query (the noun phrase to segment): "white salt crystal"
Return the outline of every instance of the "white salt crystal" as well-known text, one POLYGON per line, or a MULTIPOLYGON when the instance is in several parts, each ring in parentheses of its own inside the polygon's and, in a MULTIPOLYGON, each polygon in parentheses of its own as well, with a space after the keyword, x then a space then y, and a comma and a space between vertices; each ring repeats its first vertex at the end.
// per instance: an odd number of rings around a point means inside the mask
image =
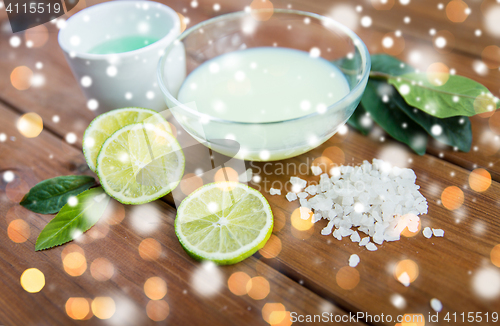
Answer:
POLYGON ((381 244, 384 242, 384 236, 382 232, 375 232, 375 233, 372 240, 376 243, 380 245, 381 244))
POLYGON ((298 198, 306 198, 310 195, 308 193, 304 192, 299 192, 297 195, 298 198))
POLYGON ((349 266, 351 267, 355 267, 359 264, 360 260, 359 256, 356 254, 352 254, 349 259, 349 266))
MULTIPOLYGON (((417 215, 427 213, 428 207, 425 197, 417 190, 421 187, 415 184, 416 176, 413 170, 404 168, 393 167, 390 163, 375 159, 371 162, 365 161, 359 166, 342 166, 332 168, 329 172, 330 176, 322 172, 320 167, 310 168, 314 175, 320 175, 318 184, 311 183, 308 187, 306 181, 297 177, 291 177, 292 190, 298 195, 287 194, 287 199, 291 201, 298 197, 300 206, 307 210, 307 219, 313 211, 312 221, 316 222, 323 218, 328 219, 330 224, 321 232, 328 234, 333 230, 333 236, 339 240, 350 235, 351 242, 359 242, 359 246, 367 246, 367 250, 378 250, 375 244, 381 244, 385 241, 395 241, 400 240, 402 231, 406 228, 413 233, 417 232, 420 225, 420 219, 417 215), (367 236, 362 239, 359 232, 364 232, 367 236)), ((434 236, 443 235, 444 231, 427 228, 423 230, 424 237, 431 237, 434 230, 434 236)))
POLYGON ((434 235, 434 236, 439 237, 443 237, 444 235, 444 230, 440 229, 432 229, 432 231, 434 235))
POLYGON ((307 181, 297 177, 292 177, 290 178, 290 182, 292 185, 292 190, 296 192, 300 191, 301 190, 306 187, 307 183, 307 181), (295 191, 296 190, 298 191, 295 191))
POLYGON ((343 227, 340 227, 339 230, 341 236, 344 237, 349 236, 354 232, 351 229, 343 227))
POLYGON ((365 237, 359 242, 359 246, 363 246, 367 245, 370 241, 370 237, 368 236, 366 237, 365 237))
POLYGON ((341 175, 341 171, 340 167, 334 167, 332 168, 331 168, 329 172, 333 179, 334 178, 339 177, 341 175))
POLYGON ((317 193, 318 187, 315 185, 311 185, 307 187, 306 186, 305 190, 308 194, 313 195, 315 195, 317 193))
POLYGON ((432 237, 433 233, 433 232, 430 227, 425 227, 423 231, 423 233, 422 231, 424 237, 429 239, 430 238, 432 237))
POLYGON ((307 200, 303 198, 299 198, 299 203, 301 207, 303 207, 310 208, 310 206, 307 200))
POLYGON ((322 229, 321 232, 322 235, 328 235, 332 233, 332 230, 334 225, 333 221, 330 221, 325 228, 322 229))
POLYGON ((316 176, 321 174, 322 172, 322 171, 321 167, 317 166, 311 166, 311 170, 313 174, 314 175, 316 176))
POLYGON ((270 188, 270 195, 281 195, 281 191, 280 189, 270 188))
POLYGON ((335 231, 334 229, 333 236, 334 237, 338 240, 340 240, 338 241, 342 240, 342 237, 339 231, 339 229, 336 229, 335 231))
POLYGON ((368 242, 370 243, 366 244, 366 249, 370 251, 376 251, 378 249, 375 244, 371 243, 373 242, 368 242))
POLYGON ((290 202, 291 202, 297 199, 297 197, 296 193, 292 192, 288 192, 286 196, 286 199, 290 202))
POLYGON ((437 312, 441 312, 443 306, 440 300, 434 298, 430 300, 430 304, 433 310, 437 312))
POLYGON ((299 208, 300 212, 300 218, 304 220, 305 220, 309 219, 311 211, 311 210, 305 207, 301 207, 299 208))
POLYGON ((356 231, 354 231, 350 237, 350 240, 353 242, 360 242, 360 237, 358 232, 356 231))
POLYGON ((315 223, 322 219, 322 215, 320 214, 315 213, 314 215, 313 213, 312 222, 313 223, 315 223))

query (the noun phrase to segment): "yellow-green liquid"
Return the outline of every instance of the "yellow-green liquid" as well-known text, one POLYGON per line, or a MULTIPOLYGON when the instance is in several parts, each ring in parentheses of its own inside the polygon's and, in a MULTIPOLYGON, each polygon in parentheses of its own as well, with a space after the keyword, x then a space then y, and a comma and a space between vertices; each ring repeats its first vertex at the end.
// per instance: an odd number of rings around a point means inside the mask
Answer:
POLYGON ((110 54, 127 52, 139 49, 158 41, 158 39, 156 38, 144 36, 127 36, 125 37, 111 39, 97 45, 88 51, 88 53, 93 54, 110 54))

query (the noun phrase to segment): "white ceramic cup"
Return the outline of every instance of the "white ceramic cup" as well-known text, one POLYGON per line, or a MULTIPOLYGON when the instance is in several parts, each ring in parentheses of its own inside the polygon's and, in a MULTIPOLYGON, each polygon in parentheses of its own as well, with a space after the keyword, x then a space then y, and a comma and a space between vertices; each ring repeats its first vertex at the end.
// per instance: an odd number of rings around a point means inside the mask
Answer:
POLYGON ((178 14, 169 7, 159 3, 148 1, 111 1, 89 7, 77 13, 68 19, 65 27, 59 32, 58 41, 65 54, 68 63, 72 71, 87 99, 87 108, 99 113, 122 107, 144 107, 160 111, 167 109, 157 82, 156 71, 158 62, 164 50, 180 33, 180 20, 178 14), (144 36, 159 40, 140 49, 127 52, 108 54, 93 54, 88 51, 109 40, 130 36, 144 36))

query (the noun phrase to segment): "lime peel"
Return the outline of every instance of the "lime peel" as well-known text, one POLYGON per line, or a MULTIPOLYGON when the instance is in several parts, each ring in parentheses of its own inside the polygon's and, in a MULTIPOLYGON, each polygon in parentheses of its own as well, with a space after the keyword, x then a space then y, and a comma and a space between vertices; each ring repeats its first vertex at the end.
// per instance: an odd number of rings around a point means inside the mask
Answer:
POLYGON ((252 255, 264 246, 272 234, 273 226, 273 217, 270 205, 260 192, 243 184, 235 182, 218 182, 205 185, 196 190, 183 200, 177 211, 177 216, 175 222, 175 232, 182 246, 189 255, 198 260, 209 260, 221 265, 235 264, 252 255))

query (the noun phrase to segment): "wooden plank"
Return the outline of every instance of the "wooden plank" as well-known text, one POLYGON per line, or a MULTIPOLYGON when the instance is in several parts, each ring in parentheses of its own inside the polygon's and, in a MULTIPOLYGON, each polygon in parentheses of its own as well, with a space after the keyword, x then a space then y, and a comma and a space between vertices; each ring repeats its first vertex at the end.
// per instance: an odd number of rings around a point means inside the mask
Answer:
MULTIPOLYGON (((250 325, 265 324, 261 311, 265 303, 282 303, 287 310, 303 314, 319 314, 325 311, 345 315, 344 311, 306 289, 260 261, 256 257, 252 257, 237 265, 216 268, 221 278, 221 288, 213 297, 203 297, 196 293, 192 278, 194 273, 201 268, 201 264, 191 259, 179 245, 173 229, 175 210, 164 202, 158 201, 147 206, 123 206, 114 202, 115 208, 119 211, 122 206, 125 218, 122 223, 108 227, 103 221, 97 224, 106 237, 94 239, 87 233, 75 243, 83 249, 88 267, 81 277, 72 277, 64 271, 61 256, 67 245, 40 252, 34 252, 34 244, 39 233, 53 216, 33 213, 16 204, 29 187, 44 179, 61 175, 78 173, 78 166, 85 164, 82 153, 44 130, 37 138, 27 139, 17 132, 15 125, 18 115, 0 105, 2 120, 0 132, 9 135, 9 139, 0 145, 0 171, 12 170, 17 178, 7 185, 3 179, 0 184, 0 221, 0 267, 2 274, 0 300, 0 323, 11 325, 24 325, 31 324, 64 325, 77 324, 66 315, 65 304, 70 297, 83 297, 92 299, 98 296, 110 296, 116 301, 116 315, 108 323, 121 325, 153 324, 146 314, 146 306, 149 301, 143 290, 144 283, 150 277, 157 276, 166 281, 168 289, 165 299, 171 307, 167 322, 176 325, 189 324, 250 325), (260 275, 269 280, 271 293, 263 300, 255 300, 246 295, 240 297, 229 292, 227 284, 228 277, 239 270, 253 277, 260 275), (19 282, 21 274, 25 269, 35 267, 45 273, 46 285, 40 293, 30 294, 23 290, 19 282), (115 274, 108 282, 97 282, 89 271, 92 262, 101 257, 108 259, 114 266, 115 274), (29 225, 30 233, 27 242, 14 244, 6 233, 10 224, 14 219, 22 219, 29 225), (146 261, 139 256, 138 247, 145 238, 153 238, 160 243, 162 254, 158 260, 146 261), (152 213, 156 215, 154 222, 158 225, 147 232, 140 232, 141 219, 149 217, 152 213)), ((94 317, 83 324, 93 325, 107 323, 94 317)))
MULTIPOLYGON (((94 116, 86 107, 86 102, 66 63, 57 43, 55 26, 48 24, 49 38, 46 44, 40 48, 27 49, 23 44, 18 48, 11 48, 8 42, 11 35, 5 34, 0 35, 0 47, 7 50, 0 52, 0 99, 14 106, 22 112, 38 112, 42 117, 46 127, 62 137, 71 132, 77 135, 76 145, 80 146, 83 131, 94 116), (26 65, 36 73, 45 75, 46 84, 39 88, 31 88, 25 91, 20 91, 13 88, 9 78, 10 72, 18 65, 26 65), (44 66, 40 71, 35 68, 36 62, 42 62, 44 66), (53 116, 58 116, 60 120, 53 121, 53 116)), ((500 134, 500 129, 496 127, 492 133, 488 125, 488 118, 472 118, 474 135, 473 150, 469 153, 459 153, 434 141, 430 144, 428 152, 437 156, 442 153, 444 159, 468 169, 479 167, 487 169, 495 180, 500 181, 500 165, 498 164, 500 143, 495 137, 495 132, 500 134)), ((424 71, 429 64, 439 60, 451 68, 456 69, 457 73, 476 80, 486 86, 497 95, 500 88, 500 71, 491 69, 486 76, 478 75, 472 68, 473 64, 478 58, 454 52, 444 55, 437 52, 430 43, 431 38, 421 39, 406 35, 403 29, 406 45, 404 50, 398 57, 415 65, 424 71), (420 62, 410 61, 415 50, 423 56, 420 62)), ((384 34, 390 30, 375 23, 370 29, 358 28, 356 31, 367 44, 372 53, 383 52, 381 41, 384 34)), ((199 8, 194 9, 183 2, 168 5, 182 13, 186 8, 185 16, 190 18, 192 24, 216 14, 208 3, 200 2, 199 8)), ((300 2, 293 7, 324 13, 330 7, 325 5, 320 6, 314 2, 300 2)), ((241 9, 242 4, 222 3, 222 11, 241 9)), ((456 43, 462 42, 460 34, 456 34, 456 43)), ((389 22, 393 21, 390 17, 386 20, 379 20, 389 22)), ((399 23, 394 21, 394 29, 399 23)), ((493 119, 498 121, 498 115, 493 119)))
POLYGON ((373 315, 382 312, 393 316, 399 313, 421 313, 425 316, 432 312, 429 303, 432 298, 439 298, 445 307, 441 316, 449 312, 483 311, 491 313, 500 309, 500 302, 496 299, 486 300, 475 294, 473 278, 482 268, 495 268, 490 262, 489 257, 491 249, 499 243, 500 223, 497 218, 496 210, 500 184, 493 182, 485 193, 477 193, 468 188, 468 171, 429 155, 417 156, 390 143, 381 147, 373 146, 357 133, 349 131, 347 136, 335 136, 320 147, 309 152, 307 162, 301 157, 274 163, 252 163, 254 170, 261 178, 260 183, 252 185, 264 193, 272 205, 275 215, 279 214, 288 220, 285 226, 277 235, 283 243, 283 249, 279 256, 268 262, 323 296, 355 311, 367 312, 373 315), (428 199, 429 213, 422 217, 422 227, 441 228, 445 230, 445 237, 426 239, 420 234, 411 238, 402 237, 401 241, 385 243, 375 252, 370 252, 347 239, 339 241, 330 236, 320 236, 321 229, 327 225, 326 221, 318 222, 310 232, 297 232, 290 223, 291 214, 298 206, 297 202, 290 203, 282 196, 270 196, 268 191, 271 186, 277 188, 291 185, 286 183, 290 177, 296 175, 318 183, 319 178, 306 173, 313 159, 321 156, 324 150, 331 146, 337 146, 345 154, 345 164, 355 165, 375 157, 398 161, 400 166, 406 164, 415 170, 422 194, 428 199), (360 276, 359 284, 352 290, 343 290, 336 280, 336 274, 341 267, 347 266, 350 254, 359 254, 361 261, 357 268, 360 276), (419 266, 419 277, 407 288, 397 281, 393 275, 394 265, 405 259, 411 259, 419 266), (449 211, 440 204, 441 193, 447 186, 459 186, 465 194, 465 202, 458 211, 449 211), (390 301, 394 294, 401 294, 406 301, 405 309, 398 309, 390 301))

